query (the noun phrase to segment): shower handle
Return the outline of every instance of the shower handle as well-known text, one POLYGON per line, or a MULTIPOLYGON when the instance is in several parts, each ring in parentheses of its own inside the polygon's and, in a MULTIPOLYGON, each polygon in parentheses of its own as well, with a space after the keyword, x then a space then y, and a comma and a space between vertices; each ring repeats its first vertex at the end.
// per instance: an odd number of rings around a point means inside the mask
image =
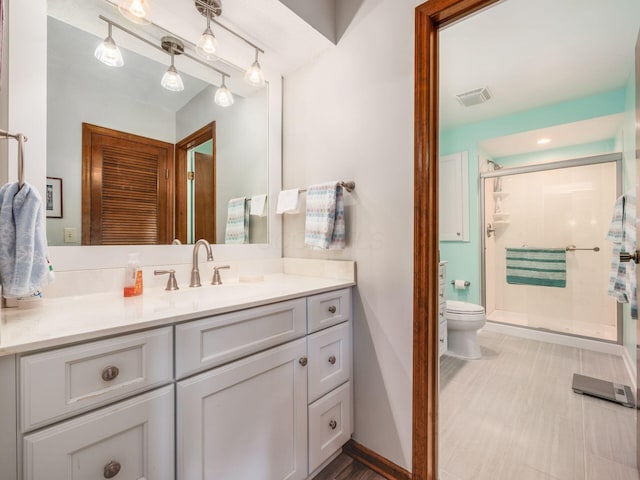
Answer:
POLYGON ((492 233, 495 233, 496 231, 496 230, 492 225, 491 223, 488 223, 486 227, 486 234, 488 238, 490 238, 492 233))

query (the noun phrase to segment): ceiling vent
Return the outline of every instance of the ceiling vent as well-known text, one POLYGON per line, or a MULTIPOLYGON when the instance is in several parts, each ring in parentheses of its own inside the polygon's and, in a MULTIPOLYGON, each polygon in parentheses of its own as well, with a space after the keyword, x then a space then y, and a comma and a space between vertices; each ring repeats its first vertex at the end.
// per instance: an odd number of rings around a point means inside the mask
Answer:
POLYGON ((487 102, 488 100, 492 98, 492 94, 487 87, 484 87, 472 90, 459 94, 455 95, 457 99, 462 105, 467 107, 487 102))

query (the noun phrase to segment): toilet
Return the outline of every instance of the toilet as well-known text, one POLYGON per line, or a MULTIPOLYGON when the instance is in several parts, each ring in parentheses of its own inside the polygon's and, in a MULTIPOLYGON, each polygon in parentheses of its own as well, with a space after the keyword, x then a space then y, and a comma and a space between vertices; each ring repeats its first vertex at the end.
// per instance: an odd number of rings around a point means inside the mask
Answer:
POLYGON ((461 301, 447 300, 446 305, 447 331, 448 353, 461 358, 468 359, 477 359, 481 358, 481 352, 477 337, 477 330, 481 328, 485 325, 486 320, 484 306, 461 301))

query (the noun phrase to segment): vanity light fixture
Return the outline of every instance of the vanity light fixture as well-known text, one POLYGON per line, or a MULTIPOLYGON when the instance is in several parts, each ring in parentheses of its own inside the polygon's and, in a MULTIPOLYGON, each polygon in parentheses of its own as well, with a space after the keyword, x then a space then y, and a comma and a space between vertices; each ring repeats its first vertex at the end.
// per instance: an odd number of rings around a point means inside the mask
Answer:
POLYGON ((108 21, 108 35, 102 43, 98 45, 94 52, 94 57, 107 66, 116 67, 122 67, 124 64, 123 58, 121 52, 112 37, 112 24, 108 21))
POLYGON ((196 2, 196 7, 201 14, 205 16, 207 20, 206 29, 205 29, 196 45, 196 52, 202 57, 209 60, 213 60, 217 59, 216 52, 218 48, 218 42, 211 28, 211 20, 213 16, 218 16, 221 12, 221 5, 218 1, 208 0, 205 7, 200 2, 196 2))
POLYGON ((214 102, 218 105, 222 107, 228 107, 234 104, 234 98, 231 91, 226 87, 225 80, 228 75, 222 74, 222 85, 218 89, 215 94, 214 98, 214 102))
MULTIPOLYGON (((187 41, 178 37, 164 29, 163 30, 169 34, 161 38, 159 45, 148 39, 141 36, 129 29, 101 15, 97 16, 109 25, 109 35, 106 40, 111 39, 111 43, 115 44, 111 38, 111 32, 112 26, 117 28, 144 43, 171 56, 171 63, 169 68, 161 80, 161 85, 165 88, 172 91, 180 91, 184 90, 184 85, 182 79, 176 69, 174 63, 174 59, 175 55, 180 55, 189 59, 207 68, 216 72, 222 76, 222 84, 215 94, 215 102, 221 106, 228 106, 232 105, 234 101, 232 93, 225 85, 225 79, 231 75, 185 51, 185 42, 194 47, 194 45, 187 41)), ((96 59, 98 57, 96 49, 96 59)))
POLYGON ((255 61, 249 68, 246 72, 244 76, 244 80, 250 85, 257 87, 261 87, 265 85, 265 79, 264 74, 258 61, 259 50, 257 47, 255 50, 255 61))
POLYGON ((180 55, 184 50, 183 44, 177 39, 173 37, 162 37, 161 44, 162 48, 170 54, 171 62, 170 66, 161 79, 161 83, 162 87, 170 91, 179 92, 184 90, 184 82, 174 66, 174 58, 175 54, 180 55))
POLYGON ((147 24, 151 23, 150 18, 150 4, 149 0, 120 0, 118 4, 118 10, 127 19, 137 24, 147 24))

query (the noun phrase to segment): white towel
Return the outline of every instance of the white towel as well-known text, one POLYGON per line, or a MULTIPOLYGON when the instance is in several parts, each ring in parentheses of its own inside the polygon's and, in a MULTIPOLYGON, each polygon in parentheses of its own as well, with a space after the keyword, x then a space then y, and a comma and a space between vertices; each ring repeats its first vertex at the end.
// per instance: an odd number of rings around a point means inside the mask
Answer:
POLYGON ((279 192, 277 203, 277 208, 276 213, 278 214, 287 213, 291 214, 298 213, 299 193, 299 189, 292 189, 279 192))
POLYGON ((345 245, 345 230, 343 190, 338 181, 309 186, 307 192, 305 227, 305 244, 313 248, 328 249, 342 249, 345 245))
POLYGON ((250 209, 250 215, 262 217, 266 216, 267 213, 266 208, 266 202, 267 194, 262 194, 253 196, 252 196, 250 200, 251 204, 250 209))
POLYGON ((38 290, 48 283, 47 243, 44 224, 42 200, 39 193, 34 187, 25 182, 21 188, 15 183, 9 183, 0 188, 0 279, 3 289, 3 295, 9 297, 26 295, 38 290))
POLYGON ((249 211, 246 204, 246 197, 240 197, 229 200, 228 205, 225 239, 225 243, 230 244, 242 244, 249 243, 249 211))

